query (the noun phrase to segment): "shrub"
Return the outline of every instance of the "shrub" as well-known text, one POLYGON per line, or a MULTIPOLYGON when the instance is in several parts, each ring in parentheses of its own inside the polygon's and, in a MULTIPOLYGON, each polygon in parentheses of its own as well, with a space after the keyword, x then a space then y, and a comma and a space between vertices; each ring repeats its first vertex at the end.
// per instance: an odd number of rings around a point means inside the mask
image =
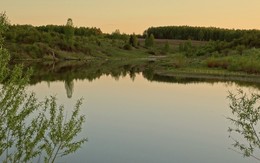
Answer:
POLYGON ((125 44, 123 48, 126 50, 132 50, 132 46, 128 43, 129 44, 125 44))
POLYGON ((179 55, 175 55, 172 60, 172 66, 176 68, 184 67, 185 66, 187 62, 187 58, 185 56, 181 55, 177 54, 179 55))
POLYGON ((167 54, 170 50, 170 46, 168 41, 167 41, 164 46, 163 51, 164 54, 167 54))
POLYGON ((145 47, 152 47, 154 44, 154 35, 152 34, 148 35, 150 36, 147 35, 145 39, 145 47))
POLYGON ((237 51, 241 56, 246 48, 244 45, 238 45, 236 48, 237 51))
POLYGON ((129 44, 133 46, 133 47, 137 47, 138 45, 138 40, 135 34, 133 34, 130 36, 129 43, 129 44))
POLYGON ((148 50, 148 52, 147 53, 152 55, 156 55, 157 53, 156 54, 155 50, 148 50))
POLYGON ((229 59, 225 58, 214 58, 212 57, 206 60, 207 67, 212 68, 220 68, 227 69, 229 67, 230 63, 229 59))

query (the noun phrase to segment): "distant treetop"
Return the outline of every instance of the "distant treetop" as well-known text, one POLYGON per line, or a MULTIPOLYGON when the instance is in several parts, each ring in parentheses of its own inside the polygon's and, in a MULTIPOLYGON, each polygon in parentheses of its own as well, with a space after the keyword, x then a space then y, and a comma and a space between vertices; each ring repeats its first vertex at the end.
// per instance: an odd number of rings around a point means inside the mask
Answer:
POLYGON ((67 21, 66 26, 74 27, 73 26, 73 22, 71 18, 68 18, 67 21))

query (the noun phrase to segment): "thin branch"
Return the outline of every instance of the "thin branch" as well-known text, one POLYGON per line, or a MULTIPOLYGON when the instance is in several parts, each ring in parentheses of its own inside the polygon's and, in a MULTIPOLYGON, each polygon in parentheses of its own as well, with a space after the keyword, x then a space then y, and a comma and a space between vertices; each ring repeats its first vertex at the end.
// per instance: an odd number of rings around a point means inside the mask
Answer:
POLYGON ((252 123, 250 123, 251 126, 256 137, 258 141, 259 144, 260 142, 260 140, 258 136, 252 123))
MULTIPOLYGON (((239 154, 244 155, 243 153, 231 148, 228 148, 228 149, 233 151, 239 154)), ((250 157, 252 157, 257 160, 260 161, 260 158, 257 157, 251 154, 250 153, 250 157)))
POLYGON ((51 162, 51 163, 55 163, 54 162, 59 152, 62 145, 62 143, 61 143, 56 151, 55 155, 54 156, 52 161, 51 162))

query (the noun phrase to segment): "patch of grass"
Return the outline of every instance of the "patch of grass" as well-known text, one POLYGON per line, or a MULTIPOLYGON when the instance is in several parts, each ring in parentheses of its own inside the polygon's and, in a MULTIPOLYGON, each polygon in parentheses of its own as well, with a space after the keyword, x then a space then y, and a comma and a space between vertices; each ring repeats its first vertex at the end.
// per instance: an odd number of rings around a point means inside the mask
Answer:
POLYGON ((248 73, 260 73, 260 50, 258 49, 251 49, 244 52, 244 55, 235 55, 223 57, 213 57, 206 59, 206 61, 205 62, 208 68, 219 68, 226 69, 230 71, 240 71, 248 73))

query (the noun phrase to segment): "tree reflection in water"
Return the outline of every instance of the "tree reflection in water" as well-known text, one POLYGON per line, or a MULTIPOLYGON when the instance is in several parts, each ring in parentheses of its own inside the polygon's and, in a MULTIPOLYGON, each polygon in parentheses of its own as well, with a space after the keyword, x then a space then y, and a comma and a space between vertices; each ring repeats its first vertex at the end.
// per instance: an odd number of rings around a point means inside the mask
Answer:
POLYGON ((237 94, 234 94, 230 92, 228 98, 230 101, 230 108, 232 111, 233 117, 229 117, 228 119, 232 122, 233 126, 228 128, 228 132, 230 133, 230 137, 234 142, 233 147, 237 150, 231 149, 239 153, 243 154, 244 157, 252 157, 259 161, 260 161, 260 157, 256 156, 257 152, 259 155, 260 149, 260 130, 259 126, 260 114, 260 95, 252 93, 251 95, 246 94, 246 93, 239 89, 237 94))
POLYGON ((68 80, 66 80, 64 81, 66 92, 68 98, 71 98, 73 94, 74 87, 74 83, 72 79, 68 80))

